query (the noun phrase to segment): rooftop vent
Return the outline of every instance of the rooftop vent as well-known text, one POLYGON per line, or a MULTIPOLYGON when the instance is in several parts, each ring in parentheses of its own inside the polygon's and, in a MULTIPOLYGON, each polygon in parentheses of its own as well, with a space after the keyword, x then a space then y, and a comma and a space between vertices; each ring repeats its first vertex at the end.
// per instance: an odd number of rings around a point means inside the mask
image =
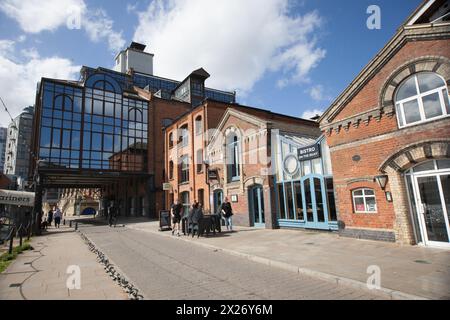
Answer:
POLYGON ((129 47, 129 48, 134 49, 138 51, 142 51, 143 53, 144 49, 145 51, 146 45, 139 43, 135 42, 131 42, 130 46, 129 47))

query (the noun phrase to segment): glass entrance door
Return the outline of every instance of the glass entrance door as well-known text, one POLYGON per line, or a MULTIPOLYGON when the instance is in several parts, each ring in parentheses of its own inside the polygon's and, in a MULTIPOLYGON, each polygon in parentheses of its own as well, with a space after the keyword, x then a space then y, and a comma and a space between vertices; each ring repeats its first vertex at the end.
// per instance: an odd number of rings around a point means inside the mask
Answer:
POLYGON ((324 180, 322 176, 313 174, 306 177, 304 181, 304 187, 306 206, 306 214, 305 227, 313 228, 318 229, 329 229, 328 212, 328 207, 326 202, 327 196, 324 185, 324 180))
POLYGON ((265 227, 264 203, 263 194, 263 190, 262 186, 254 186, 249 189, 249 202, 250 206, 251 218, 253 221, 253 225, 256 227, 265 227))
POLYGON ((441 160, 434 160, 422 163, 409 170, 406 174, 406 179, 410 194, 411 205, 415 223, 419 227, 415 229, 417 235, 418 241, 426 245, 436 246, 450 248, 450 226, 449 222, 450 218, 450 159, 445 159, 441 160))
POLYGON ((214 209, 214 213, 217 213, 219 209, 222 204, 223 200, 223 191, 221 190, 215 190, 213 194, 214 209))
POLYGON ((426 242, 433 244, 449 244, 449 219, 448 214, 450 207, 450 175, 435 175, 431 176, 416 176, 416 184, 418 192, 418 206, 423 229, 426 242))

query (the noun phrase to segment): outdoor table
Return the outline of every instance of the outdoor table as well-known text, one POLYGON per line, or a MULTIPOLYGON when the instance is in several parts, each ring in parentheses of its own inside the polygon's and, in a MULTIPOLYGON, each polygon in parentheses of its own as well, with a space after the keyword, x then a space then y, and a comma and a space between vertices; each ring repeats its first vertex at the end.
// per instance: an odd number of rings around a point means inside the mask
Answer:
POLYGON ((200 226, 199 227, 199 234, 201 235, 206 231, 207 235, 211 230, 215 235, 216 231, 221 232, 220 219, 219 215, 214 214, 210 214, 212 215, 204 215, 200 221, 199 222, 200 226))
MULTIPOLYGON (((203 215, 199 222, 199 235, 204 235, 202 234, 206 231, 207 235, 211 230, 215 234, 216 231, 221 232, 220 216, 216 215, 217 214, 213 214, 211 215, 203 215)), ((184 235, 187 235, 189 232, 189 228, 188 215, 184 215, 181 220, 181 227, 184 235)))

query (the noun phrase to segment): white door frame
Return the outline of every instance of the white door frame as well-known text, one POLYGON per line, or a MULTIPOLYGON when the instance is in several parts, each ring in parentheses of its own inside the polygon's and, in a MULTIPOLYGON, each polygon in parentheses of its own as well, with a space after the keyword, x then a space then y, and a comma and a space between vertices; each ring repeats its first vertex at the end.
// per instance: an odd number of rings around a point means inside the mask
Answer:
POLYGON ((413 172, 407 174, 411 176, 415 205, 416 205, 420 232, 422 237, 423 245, 435 247, 447 248, 450 249, 450 242, 446 242, 432 241, 428 240, 428 236, 426 230, 426 224, 424 215, 424 211, 420 195, 418 183, 418 178, 425 177, 436 177, 444 218, 446 224, 447 234, 450 241, 450 234, 449 219, 440 177, 443 176, 450 175, 450 169, 444 169, 438 170, 434 170, 415 173, 413 172))

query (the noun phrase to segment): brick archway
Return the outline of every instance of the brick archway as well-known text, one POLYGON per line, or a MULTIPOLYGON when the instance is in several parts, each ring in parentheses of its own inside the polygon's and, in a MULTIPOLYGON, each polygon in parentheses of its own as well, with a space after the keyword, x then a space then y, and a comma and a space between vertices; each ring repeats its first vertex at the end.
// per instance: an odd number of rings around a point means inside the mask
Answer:
POLYGON ((438 140, 425 140, 406 146, 390 156, 385 160, 379 168, 379 172, 387 173, 391 169, 398 172, 403 172, 415 165, 421 162, 428 160, 446 158, 450 158, 450 139, 440 139, 438 140))
POLYGON ((414 235, 413 225, 412 221, 413 217, 410 211, 410 207, 408 191, 403 173, 410 168, 419 163, 430 160, 437 159, 450 158, 450 139, 441 139, 437 140, 430 140, 420 141, 404 147, 400 150, 389 156, 382 164, 379 168, 379 171, 388 175, 389 186, 393 196, 393 202, 395 213, 395 220, 394 227, 396 238, 399 243, 412 244, 416 243, 414 235))

